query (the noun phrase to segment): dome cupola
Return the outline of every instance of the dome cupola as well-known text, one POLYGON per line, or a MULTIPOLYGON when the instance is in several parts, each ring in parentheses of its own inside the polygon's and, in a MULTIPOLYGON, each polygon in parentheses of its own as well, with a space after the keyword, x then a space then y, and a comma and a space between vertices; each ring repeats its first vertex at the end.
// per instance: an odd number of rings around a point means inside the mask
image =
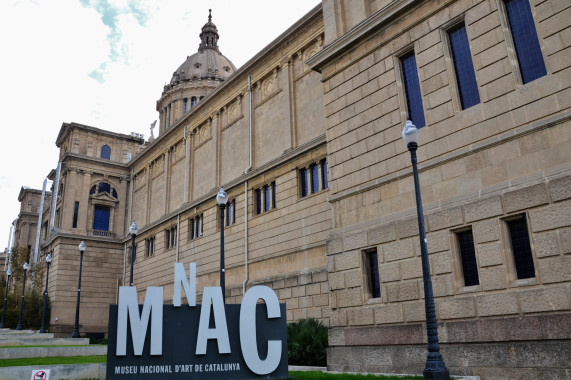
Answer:
POLYGON ((237 70, 234 64, 220 52, 218 44, 219 36, 216 25, 212 21, 211 9, 209 11, 208 21, 202 28, 199 36, 201 41, 197 52, 187 57, 173 74, 171 81, 164 86, 161 98, 157 102, 157 109, 160 113, 160 132, 166 130, 185 114, 210 92, 237 70))

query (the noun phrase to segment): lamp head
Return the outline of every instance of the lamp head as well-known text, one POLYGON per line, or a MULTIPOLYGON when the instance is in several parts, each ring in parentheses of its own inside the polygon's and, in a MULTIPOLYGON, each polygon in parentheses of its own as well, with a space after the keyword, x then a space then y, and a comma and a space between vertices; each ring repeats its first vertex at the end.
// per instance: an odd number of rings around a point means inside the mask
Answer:
POLYGON ((46 262, 49 263, 53 262, 52 261, 52 257, 51 254, 48 254, 46 258, 46 262))
POLYGON ((12 274, 11 269, 9 268, 6 273, 8 275, 6 276, 11 276, 12 274))
POLYGON ((80 252, 83 253, 85 251, 86 247, 85 243, 83 242, 85 241, 81 241, 81 242, 78 247, 80 252))
POLYGON ((130 234, 132 235, 136 235, 138 231, 137 225, 136 224, 134 220, 129 229, 130 234))
POLYGON ((413 143, 418 144, 419 136, 419 132, 418 130, 412 122, 411 120, 407 120, 402 132, 402 136, 404 140, 408 147, 408 144, 413 143))
POLYGON ((24 271, 25 270, 28 270, 29 269, 29 265, 26 261, 23 266, 24 271))
POLYGON ((228 199, 227 195, 223 188, 224 187, 221 187, 219 192, 216 197, 216 198, 218 205, 224 205, 227 203, 228 199))

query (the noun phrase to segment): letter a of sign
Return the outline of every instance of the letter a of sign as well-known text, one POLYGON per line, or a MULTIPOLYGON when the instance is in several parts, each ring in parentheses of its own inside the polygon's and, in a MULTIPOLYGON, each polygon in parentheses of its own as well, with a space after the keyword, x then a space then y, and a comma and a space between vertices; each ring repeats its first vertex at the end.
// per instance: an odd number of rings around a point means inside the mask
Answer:
POLYGON ((140 317, 137 296, 136 287, 130 286, 128 287, 120 287, 119 294, 116 353, 117 356, 126 356, 127 330, 127 316, 129 316, 134 353, 137 357, 142 355, 143 348, 150 316, 152 311, 151 326, 151 341, 150 355, 162 355, 163 302, 163 287, 148 287, 145 298, 142 312, 140 317))
POLYGON ((216 339, 218 344, 218 352, 221 354, 231 353, 225 311, 221 287, 205 287, 204 289, 202 305, 200 317, 195 355, 202 355, 206 354, 208 339, 216 339), (208 328, 210 317, 211 304, 213 309, 215 328, 208 328))

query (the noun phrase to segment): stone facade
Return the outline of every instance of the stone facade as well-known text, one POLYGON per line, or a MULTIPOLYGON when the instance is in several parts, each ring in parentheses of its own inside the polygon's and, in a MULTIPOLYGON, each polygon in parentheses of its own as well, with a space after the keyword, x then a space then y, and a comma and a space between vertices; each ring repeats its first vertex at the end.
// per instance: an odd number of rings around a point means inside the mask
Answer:
POLYGON ((570 369, 571 209, 571 131, 568 2, 528 1, 546 73, 527 83, 522 79, 503 0, 390 1, 386 0, 324 0, 258 55, 216 86, 187 77, 180 71, 160 98, 160 136, 148 141, 73 123, 64 125, 56 142, 61 151, 63 195, 58 194, 59 224, 42 238, 42 253, 54 255, 49 293, 54 301, 51 326, 62 334, 72 330, 79 241, 86 241, 81 318, 81 332, 106 331, 106 305, 115 302, 117 287, 129 283, 131 241, 127 231, 133 219, 139 227, 133 275, 142 302, 146 286, 164 286, 166 303, 172 299, 173 263, 197 263, 198 290, 219 283, 219 231, 225 228, 226 301, 239 303, 245 289, 258 284, 270 285, 287 305, 287 321, 310 317, 320 318, 329 328, 328 366, 330 370, 421 373, 426 358, 424 297, 414 187, 409 155, 400 133, 411 114, 401 58, 413 52, 426 127, 420 128, 419 173, 441 351, 452 375, 471 374, 487 378, 566 378, 570 369), (464 25, 479 101, 465 108, 455 69, 449 33, 460 25, 464 25), (222 185, 227 190, 231 213, 222 220, 214 197, 222 185), (186 91, 207 96, 186 112, 180 112, 186 91), (107 231, 94 228, 99 207, 109 210, 107 231), (465 236, 471 241, 473 261, 467 262, 465 236), (527 231, 527 244, 514 240, 515 232, 527 231), (175 104, 171 119, 165 122, 166 104, 175 104), (110 159, 100 158, 103 145, 111 148, 110 159), (523 255, 527 266, 521 269, 523 255))
POLYGON ((570 352, 569 340, 571 261, 565 241, 571 222, 571 192, 566 185, 571 179, 571 115, 569 107, 569 43, 561 42, 568 33, 570 4, 530 1, 547 74, 524 85, 520 73, 503 1, 385 1, 378 12, 370 6, 381 2, 356 2, 342 1, 323 1, 326 47, 307 63, 322 73, 324 89, 333 227, 327 242, 327 263, 331 295, 329 370, 389 372, 421 372, 426 358, 424 297, 413 178, 411 172, 410 155, 400 135, 409 114, 401 57, 413 51, 426 126, 420 129, 419 171, 429 255, 442 355, 452 374, 472 374, 487 378, 567 378, 570 352), (465 110, 461 106, 448 31, 462 23, 465 27, 481 101, 465 110), (515 269, 520 251, 514 249, 509 225, 514 220, 520 220, 528 232, 532 275, 522 276, 515 269), (477 284, 466 286, 459 235, 470 230, 474 245, 477 284), (373 297, 369 258, 372 251, 378 262, 380 296, 373 297), (547 357, 537 354, 537 350, 545 350, 547 357))

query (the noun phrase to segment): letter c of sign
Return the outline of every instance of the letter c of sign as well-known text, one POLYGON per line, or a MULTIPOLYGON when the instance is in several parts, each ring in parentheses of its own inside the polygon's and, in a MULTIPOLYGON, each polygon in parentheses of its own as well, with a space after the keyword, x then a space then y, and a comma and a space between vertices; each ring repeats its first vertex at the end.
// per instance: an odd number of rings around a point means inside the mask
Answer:
POLYGON ((259 375, 265 375, 274 371, 279 365, 282 352, 282 342, 279 340, 268 340, 268 352, 265 360, 261 360, 257 349, 256 326, 256 306, 258 299, 262 299, 266 305, 268 318, 280 318, 280 312, 279 301, 274 291, 268 287, 264 286, 254 286, 246 292, 241 304, 240 317, 240 341, 242 354, 245 361, 250 370, 259 375))

